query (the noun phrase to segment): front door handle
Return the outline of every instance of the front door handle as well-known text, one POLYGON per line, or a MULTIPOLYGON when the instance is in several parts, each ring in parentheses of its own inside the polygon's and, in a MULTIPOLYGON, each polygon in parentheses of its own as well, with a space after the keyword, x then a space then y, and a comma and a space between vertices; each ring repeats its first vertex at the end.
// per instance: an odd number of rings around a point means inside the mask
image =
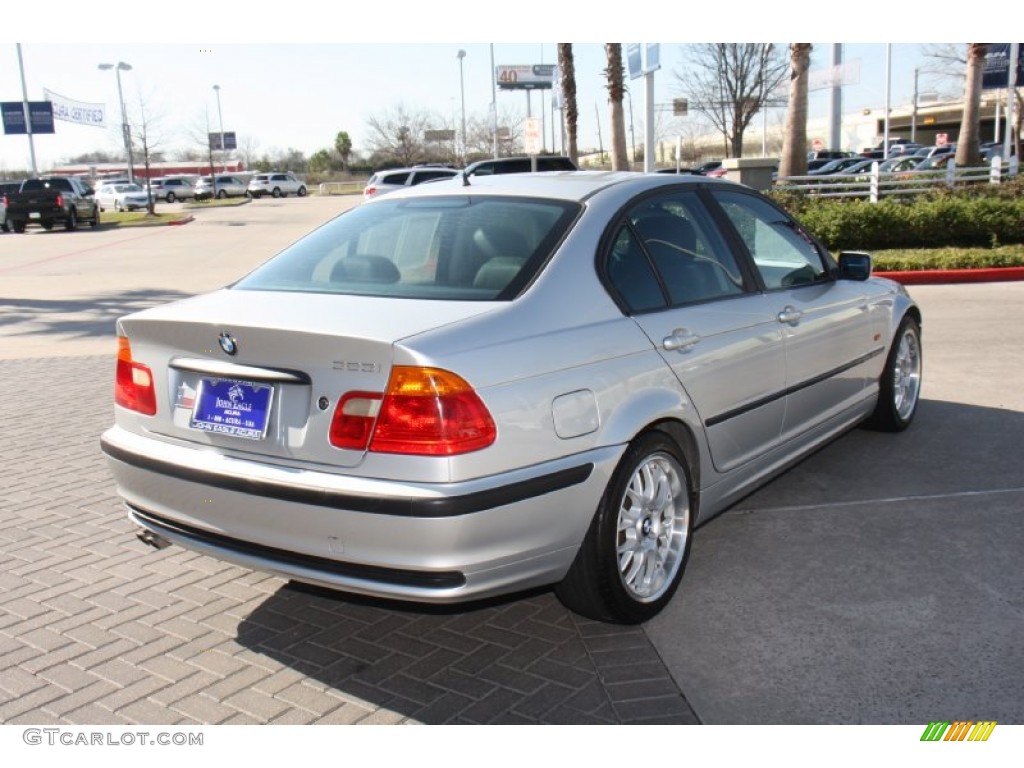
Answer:
POLYGON ((701 340, 699 336, 693 334, 688 330, 684 328, 677 328, 668 336, 663 339, 663 348, 668 351, 685 351, 697 344, 701 340))
POLYGON ((791 305, 787 305, 777 316, 778 322, 794 326, 798 324, 804 313, 791 305))

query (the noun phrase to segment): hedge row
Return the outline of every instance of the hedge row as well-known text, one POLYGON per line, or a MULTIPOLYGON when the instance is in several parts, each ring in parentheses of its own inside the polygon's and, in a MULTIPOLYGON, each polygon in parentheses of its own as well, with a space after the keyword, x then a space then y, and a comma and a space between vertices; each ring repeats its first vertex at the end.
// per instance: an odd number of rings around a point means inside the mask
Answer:
MULTIPOLYGON (((1002 244, 1024 243, 1024 199, 1007 188, 988 194, 969 192, 922 196, 908 200, 883 200, 875 204, 862 200, 835 200, 776 194, 775 198, 794 215, 831 250, 852 249, 866 250, 908 248, 967 247, 997 247, 1002 244)), ((1020 185, 1013 185, 1019 194, 1020 185)))

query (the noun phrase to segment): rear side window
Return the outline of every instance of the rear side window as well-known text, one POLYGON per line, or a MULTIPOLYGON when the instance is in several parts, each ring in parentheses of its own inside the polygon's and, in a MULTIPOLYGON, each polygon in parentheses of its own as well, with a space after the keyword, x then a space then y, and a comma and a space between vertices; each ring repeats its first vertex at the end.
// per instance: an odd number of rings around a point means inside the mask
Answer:
POLYGON ((351 294, 425 299, 490 301, 512 299, 535 278, 579 212, 578 203, 539 199, 455 195, 397 201, 386 200, 350 210, 296 243, 233 286, 237 289, 351 294))
POLYGON ((395 185, 405 185, 408 180, 410 174, 408 171, 403 173, 397 173, 385 175, 380 177, 379 183, 395 185))

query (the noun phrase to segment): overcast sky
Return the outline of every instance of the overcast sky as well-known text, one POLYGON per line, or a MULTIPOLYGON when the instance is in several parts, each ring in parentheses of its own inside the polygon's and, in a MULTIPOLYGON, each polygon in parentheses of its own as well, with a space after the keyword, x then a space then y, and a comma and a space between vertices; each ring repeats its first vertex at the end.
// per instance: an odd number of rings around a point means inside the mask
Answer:
MULTIPOLYGON (((217 84, 224 130, 255 140, 260 154, 294 147, 307 155, 332 144, 337 131, 348 131, 358 152, 366 149, 366 118, 401 105, 445 116, 453 126, 461 120, 459 49, 467 51, 462 63, 467 119, 486 117, 492 99, 491 38, 495 65, 554 63, 555 42, 513 43, 507 39, 593 39, 601 33, 596 26, 563 18, 535 25, 518 16, 507 21, 483 18, 484 3, 437 2, 419 20, 399 12, 404 3, 389 5, 394 14, 339 9, 322 19, 324 6, 297 2, 268 6, 273 15, 260 16, 254 5, 218 4, 212 9, 190 0, 147 5, 153 15, 148 21, 142 4, 104 5, 100 18, 110 22, 99 29, 68 23, 68 28, 32 17, 5 21, 5 32, 24 31, 21 49, 29 100, 42 100, 44 88, 76 101, 106 104, 110 125, 105 129, 57 121, 55 134, 35 137, 36 160, 41 170, 70 156, 94 150, 119 150, 117 81, 113 71, 99 71, 97 64, 124 61, 133 67, 120 75, 129 112, 143 102, 155 123, 161 149, 169 152, 197 145, 194 136, 219 129, 217 84), (462 12, 476 14, 476 23, 452 21, 462 12), (363 29, 367 40, 387 34, 389 42, 357 42, 363 29), (119 25, 119 14, 131 22, 119 25), (286 20, 276 18, 285 8, 286 20)), ((731 27, 723 22, 694 24, 696 16, 679 3, 649 3, 650 16, 670 23, 625 24, 620 32, 624 41, 641 39, 647 27, 658 31, 662 66, 655 76, 655 102, 664 104, 684 94, 677 79, 684 42, 706 42, 712 30, 729 39, 762 39, 757 33, 785 37, 804 30, 783 28, 781 20, 731 27)), ((598 42, 575 43, 581 147, 598 146, 598 120, 606 148, 608 134, 603 45, 598 42)), ((844 60, 859 65, 859 79, 844 92, 844 112, 883 108, 886 94, 885 43, 845 43, 844 60)), ((920 43, 897 43, 892 48, 892 105, 909 103, 913 90, 913 69, 923 64, 920 43)), ((16 43, 0 43, 0 101, 22 100, 16 43)), ((29 167, 29 145, 24 135, 0 137, 0 171, 29 167)), ((527 110, 525 91, 498 91, 499 110, 527 110)), ((550 93, 533 92, 530 111, 550 121, 550 93)), ((638 144, 643 107, 643 83, 636 81, 631 86, 638 144)), ((828 65, 830 43, 817 43, 812 68, 828 65)), ((811 117, 823 116, 828 106, 823 92, 811 97, 811 117)), ((509 6, 521 13, 532 7, 547 20, 552 13, 541 4, 509 6)), ((811 24, 820 35, 831 25, 811 24)))

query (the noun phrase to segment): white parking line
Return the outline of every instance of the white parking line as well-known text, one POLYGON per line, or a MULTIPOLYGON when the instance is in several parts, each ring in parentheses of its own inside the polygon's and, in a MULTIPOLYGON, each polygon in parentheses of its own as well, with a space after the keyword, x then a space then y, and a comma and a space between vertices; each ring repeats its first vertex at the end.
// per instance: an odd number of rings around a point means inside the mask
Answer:
POLYGON ((958 499, 983 496, 1024 493, 1024 487, 1017 488, 965 491, 955 493, 914 495, 840 502, 823 502, 819 504, 760 508, 752 507, 745 508, 735 507, 729 510, 729 513, 754 513, 795 512, 812 510, 824 508, 836 508, 853 507, 866 505, 893 504, 916 501, 930 501, 950 499, 958 499))

